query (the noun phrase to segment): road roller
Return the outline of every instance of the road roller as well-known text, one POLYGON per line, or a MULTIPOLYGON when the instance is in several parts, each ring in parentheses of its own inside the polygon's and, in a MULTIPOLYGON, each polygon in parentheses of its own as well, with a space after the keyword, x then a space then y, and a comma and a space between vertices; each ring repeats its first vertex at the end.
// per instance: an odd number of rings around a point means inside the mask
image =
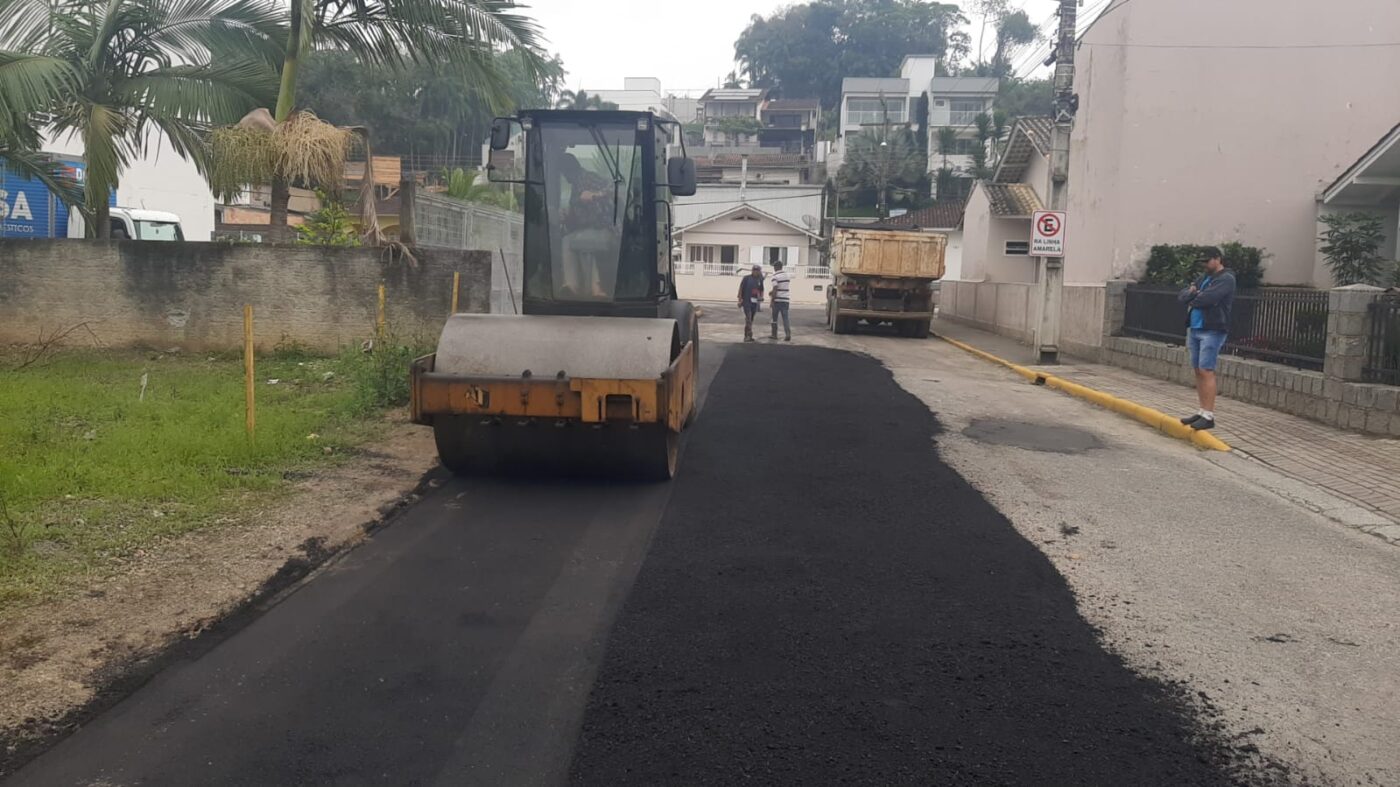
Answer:
POLYGON ((672 197, 695 194, 695 166, 685 154, 669 156, 672 139, 682 137, 679 125, 648 112, 536 110, 492 122, 490 180, 520 184, 524 192, 523 269, 519 314, 451 314, 442 330, 435 353, 415 360, 411 370, 411 416, 415 423, 432 426, 442 465, 459 475, 505 472, 533 475, 597 475, 640 480, 667 480, 677 471, 680 434, 695 414, 699 351, 698 319, 693 305, 677 297, 672 260, 672 197))

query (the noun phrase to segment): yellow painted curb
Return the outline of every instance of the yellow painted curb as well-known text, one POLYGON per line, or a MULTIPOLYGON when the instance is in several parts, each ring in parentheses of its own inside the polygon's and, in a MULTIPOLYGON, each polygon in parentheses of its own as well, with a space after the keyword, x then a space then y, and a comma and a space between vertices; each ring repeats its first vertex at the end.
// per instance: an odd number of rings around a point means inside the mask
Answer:
POLYGON ((1056 376, 1037 371, 1011 362, 959 341, 943 336, 938 337, 944 341, 969 353, 988 361, 1005 367, 1027 379, 1061 391, 1132 418, 1175 438, 1184 440, 1206 450, 1231 451, 1231 447, 1210 432, 1192 429, 1175 418, 1156 410, 1056 376))

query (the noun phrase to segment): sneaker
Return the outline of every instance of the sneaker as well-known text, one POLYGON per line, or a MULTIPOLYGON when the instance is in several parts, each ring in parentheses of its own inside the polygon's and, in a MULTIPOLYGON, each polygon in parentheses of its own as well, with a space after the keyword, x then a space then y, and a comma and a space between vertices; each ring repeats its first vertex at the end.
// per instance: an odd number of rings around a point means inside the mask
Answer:
POLYGON ((743 341, 747 343, 748 342, 753 342, 756 340, 751 336, 746 336, 743 341))
POLYGON ((1190 424, 1191 428, 1199 431, 1212 429, 1215 425, 1215 420, 1198 416, 1197 420, 1190 424))
POLYGON ((790 342, 792 339, 793 338, 789 335, 783 340, 786 342, 790 342))
POLYGON ((1190 426, 1202 419, 1203 415, 1197 413, 1188 417, 1182 418, 1179 420, 1184 425, 1190 426))

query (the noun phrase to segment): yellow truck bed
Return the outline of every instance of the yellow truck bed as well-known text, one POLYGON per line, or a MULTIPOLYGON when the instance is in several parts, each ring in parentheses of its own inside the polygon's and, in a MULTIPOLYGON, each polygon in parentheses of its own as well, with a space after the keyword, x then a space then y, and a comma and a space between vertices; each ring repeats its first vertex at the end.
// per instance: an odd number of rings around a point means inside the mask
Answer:
POLYGON ((833 246, 835 266, 840 274, 850 276, 866 276, 893 279, 903 278, 932 280, 941 278, 945 271, 946 235, 913 231, 869 230, 842 228, 837 230, 833 246))

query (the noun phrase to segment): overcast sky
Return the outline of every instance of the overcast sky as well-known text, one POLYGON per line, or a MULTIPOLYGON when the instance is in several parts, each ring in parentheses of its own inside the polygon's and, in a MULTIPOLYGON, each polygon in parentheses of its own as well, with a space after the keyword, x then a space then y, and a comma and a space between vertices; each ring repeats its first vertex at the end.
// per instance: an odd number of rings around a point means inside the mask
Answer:
MULTIPOLYGON (((621 89, 624 76, 651 76, 660 78, 666 92, 701 91, 712 86, 733 68, 733 44, 754 13, 767 15, 792 1, 777 0, 606 0, 597 3, 579 0, 522 0, 543 27, 551 50, 561 55, 568 72, 566 88, 621 89)), ((1058 6, 1057 0, 1018 0, 1035 24, 1047 21, 1058 6)), ((1101 0, 1087 0, 1085 9, 1093 10, 1101 0)), ((972 4, 965 0, 960 4, 967 8, 972 4)))

